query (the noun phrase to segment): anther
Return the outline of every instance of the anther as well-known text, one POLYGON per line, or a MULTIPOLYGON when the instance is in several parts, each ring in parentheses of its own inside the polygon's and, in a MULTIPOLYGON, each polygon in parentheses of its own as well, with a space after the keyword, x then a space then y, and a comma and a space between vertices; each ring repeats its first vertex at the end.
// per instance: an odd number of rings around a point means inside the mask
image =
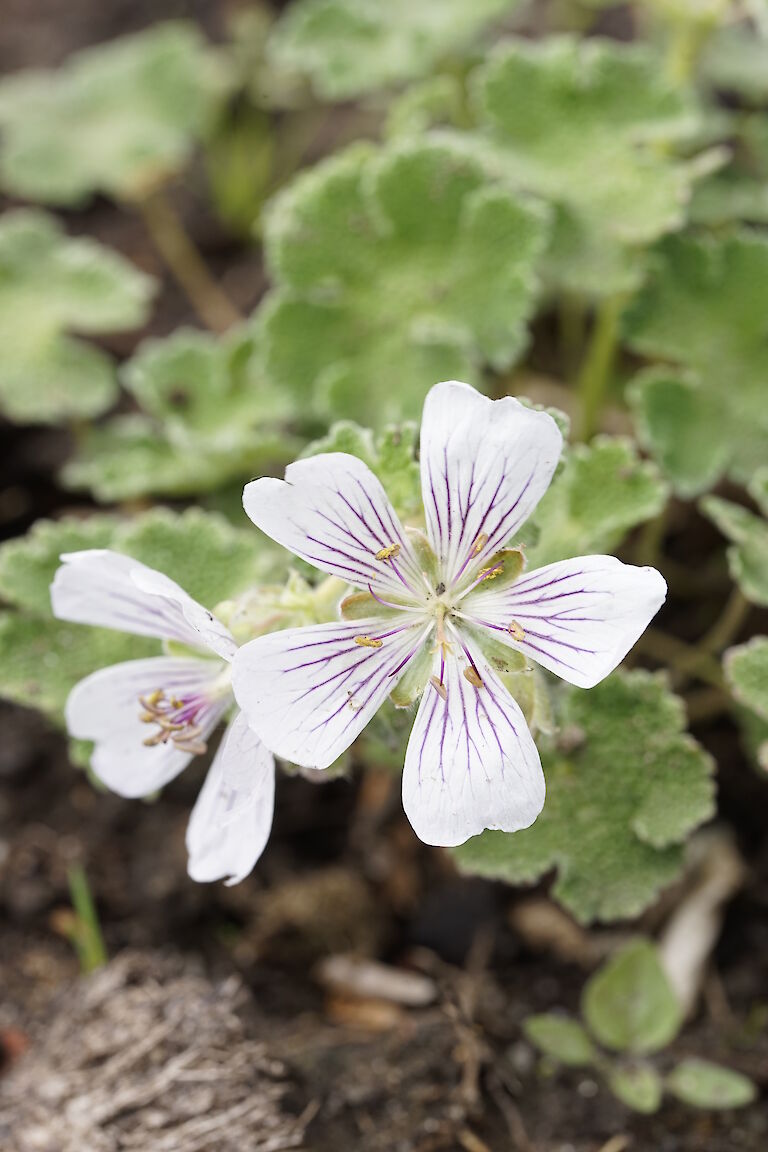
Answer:
POLYGON ((478 689, 483 687, 483 683, 482 679, 474 666, 468 666, 463 671, 463 675, 469 682, 471 684, 478 689))
POLYGON ((355 644, 362 647, 377 649, 383 647, 383 641, 377 638, 372 638, 364 635, 354 637, 355 644))
POLYGON ((401 545, 398 543, 394 543, 380 549, 375 555, 375 558, 380 561, 387 561, 397 556, 401 550, 401 545))
POLYGON ((429 682, 435 689, 443 700, 447 702, 447 690, 444 684, 436 675, 431 675, 429 682))
POLYGON ((525 633, 522 627, 514 619, 509 626, 508 630, 512 637, 519 642, 523 641, 525 637, 525 633))
POLYGON ((483 533, 477 536, 471 551, 471 555, 478 555, 486 545, 489 538, 487 534, 483 533))
POLYGON ((479 581, 489 581, 495 579, 503 573, 503 563, 501 562, 493 566, 485 569, 480 572, 479 581))

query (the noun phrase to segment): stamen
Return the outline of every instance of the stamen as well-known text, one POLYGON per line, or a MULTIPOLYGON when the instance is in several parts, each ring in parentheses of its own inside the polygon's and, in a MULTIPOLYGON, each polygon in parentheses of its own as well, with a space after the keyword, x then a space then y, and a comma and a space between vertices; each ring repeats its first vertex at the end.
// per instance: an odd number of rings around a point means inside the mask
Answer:
POLYGON ((381 639, 373 638, 364 635, 354 637, 354 641, 356 645, 369 648, 377 649, 383 647, 383 642, 381 639))
POLYGON ((475 541, 471 550, 470 555, 475 556, 479 554, 483 550, 487 543, 489 538, 487 534, 481 533, 475 541))
POLYGON ((171 741, 180 751, 193 755, 203 754, 207 747, 205 741, 201 739, 203 728, 195 722, 204 706, 204 701, 201 697, 186 699, 174 696, 167 698, 163 690, 158 689, 146 696, 139 696, 139 702, 143 710, 139 715, 140 723, 156 725, 158 730, 143 740, 143 746, 154 747, 171 741))
POLYGON ((463 675, 474 687, 479 689, 483 687, 483 682, 475 666, 471 665, 463 670, 463 675))
POLYGON ((503 562, 498 562, 497 564, 481 571, 478 578, 478 583, 482 581, 489 581, 495 579, 504 572, 504 566, 503 562))
POLYGON ((375 554, 375 558, 380 561, 388 561, 399 554, 401 550, 401 545, 398 543, 394 543, 381 549, 375 554))
POLYGON ((508 631, 516 641, 520 642, 524 640, 525 636, 525 632, 518 622, 513 620, 509 626, 508 631))
POLYGON ((432 675, 429 680, 429 682, 435 689, 444 701, 447 701, 447 690, 443 682, 436 675, 432 675))

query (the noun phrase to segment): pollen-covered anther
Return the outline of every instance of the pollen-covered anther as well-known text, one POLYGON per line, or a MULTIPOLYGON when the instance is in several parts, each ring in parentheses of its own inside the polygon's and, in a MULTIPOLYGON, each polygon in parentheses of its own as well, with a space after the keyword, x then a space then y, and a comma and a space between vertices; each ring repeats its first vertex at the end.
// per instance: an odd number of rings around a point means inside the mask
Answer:
POLYGON ((481 571, 479 575, 479 581, 490 581, 495 579, 503 573, 504 569, 503 561, 496 564, 481 571))
POLYGON ((401 545, 398 543, 394 543, 380 549, 375 555, 376 560, 383 561, 388 561, 397 556, 401 550, 401 545))
POLYGON ((469 682, 471 684, 478 689, 483 687, 483 681, 479 674, 474 666, 468 666, 463 671, 463 675, 469 682))
POLYGON ((369 637, 369 636, 362 635, 360 636, 355 636, 354 639, 355 644, 362 647, 377 649, 383 647, 383 642, 381 639, 369 637))
POLYGON ((167 698, 163 690, 155 690, 150 695, 138 697, 142 710, 139 715, 140 723, 157 725, 158 730, 143 740, 143 746, 152 747, 172 741, 179 750, 194 755, 203 754, 207 748, 206 742, 201 739, 202 729, 195 721, 199 712, 199 705, 174 697, 167 698))
POLYGON ((471 555, 478 555, 483 550, 487 543, 489 538, 487 534, 483 533, 476 538, 471 550, 471 555))
POLYGON ((524 640, 525 636, 524 630, 518 622, 513 620, 509 626, 508 631, 514 639, 519 642, 524 640))
POLYGON ((429 680, 429 682, 435 689, 444 701, 447 701, 447 690, 445 684, 436 675, 432 675, 429 680))

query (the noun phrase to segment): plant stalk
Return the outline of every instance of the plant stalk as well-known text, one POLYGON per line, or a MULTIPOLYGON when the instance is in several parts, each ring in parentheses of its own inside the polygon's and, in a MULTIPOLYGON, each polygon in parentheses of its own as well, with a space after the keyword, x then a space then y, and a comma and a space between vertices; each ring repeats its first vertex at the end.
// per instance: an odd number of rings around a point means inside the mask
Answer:
POLYGON ((624 297, 614 296, 603 301, 598 308, 587 351, 576 381, 576 389, 580 402, 580 417, 579 438, 585 442, 592 437, 599 426, 600 414, 618 350, 619 324, 624 305, 624 297))

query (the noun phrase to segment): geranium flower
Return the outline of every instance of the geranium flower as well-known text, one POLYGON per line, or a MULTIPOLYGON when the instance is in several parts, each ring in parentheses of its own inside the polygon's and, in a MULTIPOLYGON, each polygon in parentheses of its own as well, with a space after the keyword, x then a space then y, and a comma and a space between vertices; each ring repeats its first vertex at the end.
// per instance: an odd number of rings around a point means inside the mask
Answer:
POLYGON ((456 845, 487 828, 512 832, 531 825, 544 805, 545 785, 538 752, 520 708, 502 680, 508 664, 519 652, 573 684, 589 689, 618 665, 664 601, 667 586, 657 570, 627 566, 607 555, 561 561, 526 574, 520 550, 506 548, 548 488, 561 452, 562 437, 553 419, 510 398, 492 402, 463 383, 436 384, 425 401, 421 434, 421 481, 427 534, 403 527, 378 480, 359 458, 335 452, 291 464, 283 481, 265 477, 245 486, 244 507, 252 522, 299 557, 361 589, 342 603, 342 621, 279 632, 253 640, 238 650, 233 663, 234 694, 254 730, 273 753, 305 767, 326 768, 352 743, 390 693, 398 704, 421 698, 403 766, 403 805, 416 832, 427 844, 456 845))
MULTIPOLYGON (((234 707, 229 666, 238 646, 227 628, 168 577, 124 555, 106 550, 90 550, 63 555, 50 592, 56 618, 162 639, 173 649, 173 654, 125 662, 95 672, 77 684, 68 697, 65 714, 70 735, 95 743, 90 765, 98 778, 111 790, 125 797, 142 797, 161 788, 182 771, 194 756, 204 753, 212 732, 234 707)), ((274 760, 238 710, 228 725, 192 813, 187 831, 188 870, 194 880, 209 881, 228 877, 230 883, 239 882, 251 871, 269 837, 274 805, 274 760)))

